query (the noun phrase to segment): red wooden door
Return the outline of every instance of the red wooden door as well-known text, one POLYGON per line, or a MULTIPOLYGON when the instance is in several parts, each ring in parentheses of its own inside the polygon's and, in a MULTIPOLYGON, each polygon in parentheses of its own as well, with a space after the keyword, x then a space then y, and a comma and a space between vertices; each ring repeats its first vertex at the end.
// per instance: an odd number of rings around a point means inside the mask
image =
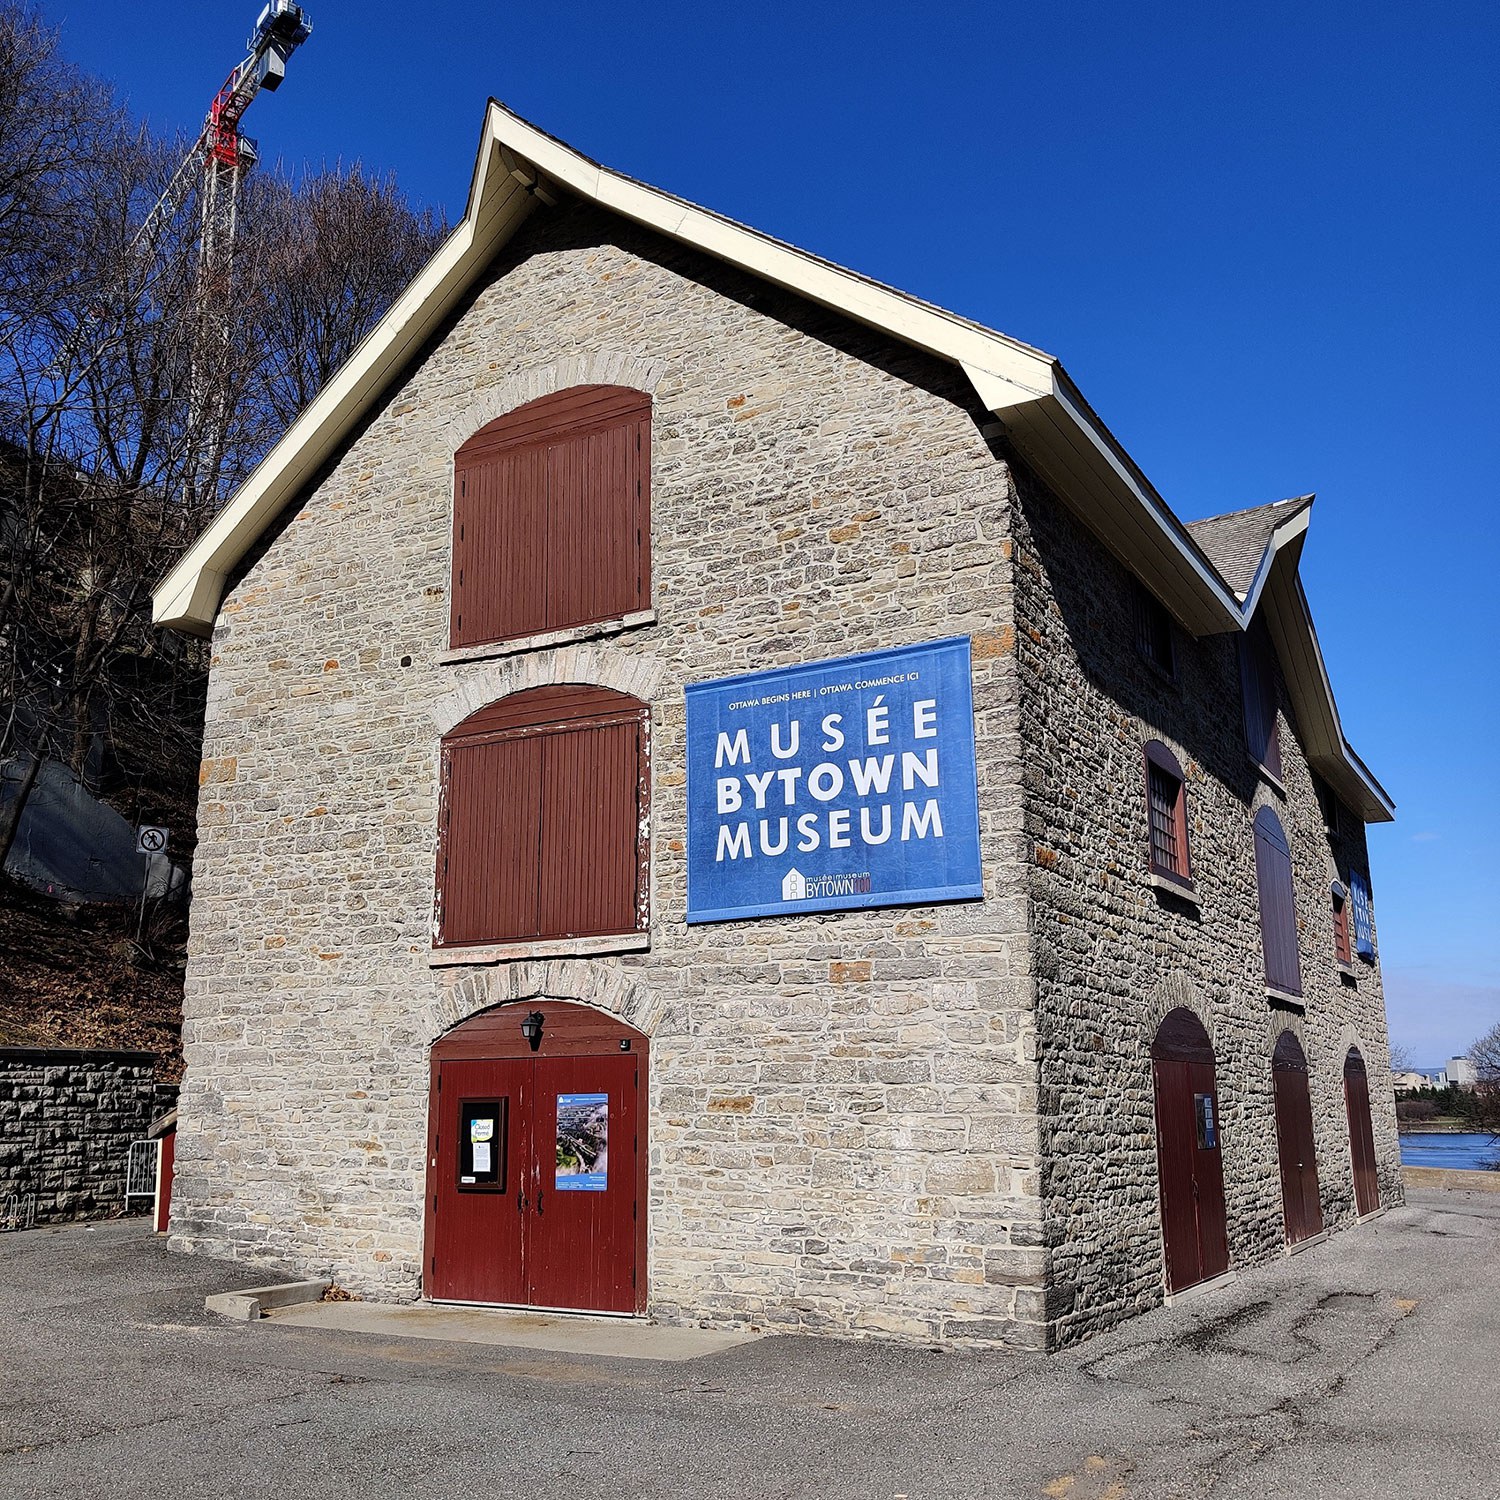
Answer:
POLYGON ((649 1042, 641 1033, 603 1014, 569 1003, 542 1000, 536 1008, 507 1006, 477 1016, 433 1044, 425 1294, 435 1299, 606 1312, 642 1312, 646 1304, 644 1195, 645 1089, 649 1042), (534 1019, 541 1032, 534 1045, 520 1029, 534 1019))
POLYGON ((1152 1046, 1161 1208, 1168 1292, 1176 1292, 1228 1270, 1229 1258, 1213 1052, 1206 1033, 1190 1011, 1180 1010, 1169 1014, 1152 1046))
POLYGON ((1273 1056, 1274 1101, 1286 1241, 1293 1245, 1322 1231, 1322 1217, 1307 1067, 1302 1049, 1292 1032, 1283 1032, 1273 1056))
POLYGON ((527 1131, 533 1065, 528 1061, 444 1061, 437 1064, 432 1106, 436 1116, 430 1178, 432 1241, 426 1291, 431 1298, 468 1302, 519 1303, 527 1301, 524 1235, 530 1153, 527 1131))
POLYGON ((1353 1172, 1356 1212, 1361 1216, 1374 1212, 1380 1205, 1366 1070, 1361 1054, 1352 1048, 1345 1062, 1344 1080, 1353 1172))
POLYGON ((537 1060, 532 1114, 536 1172, 533 1208, 526 1225, 529 1304, 539 1306, 629 1313, 636 1305, 637 1059, 629 1054, 612 1057, 569 1057, 537 1060))

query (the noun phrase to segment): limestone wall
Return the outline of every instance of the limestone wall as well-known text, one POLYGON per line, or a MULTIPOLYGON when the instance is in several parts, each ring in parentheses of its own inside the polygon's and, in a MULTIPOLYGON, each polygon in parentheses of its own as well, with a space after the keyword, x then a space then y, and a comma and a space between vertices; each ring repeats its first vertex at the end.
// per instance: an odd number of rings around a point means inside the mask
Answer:
POLYGON ((535 995, 581 999, 627 1016, 652 1035, 648 1285, 656 1315, 789 1328, 1040 1342, 1044 1275, 1035 1116, 1036 1061, 1021 845, 1008 469, 979 434, 980 413, 961 374, 600 213, 567 204, 535 215, 471 301, 401 382, 228 594, 213 646, 184 1027, 186 1065, 172 1225, 177 1246, 288 1263, 372 1297, 409 1298, 419 1291, 428 1046, 446 1027, 484 1005, 535 995), (941 907, 685 926, 684 683, 955 634, 972 635, 985 900, 941 907), (602 958, 549 956, 477 970, 430 968, 438 736, 473 707, 533 682, 593 681, 641 695, 652 707, 651 949, 602 958), (452 452, 473 430, 536 394, 596 380, 652 391, 653 624, 598 639, 461 665, 446 664, 452 452))
POLYGON ((1070 1341, 1162 1300, 1164 1285, 1149 1044, 1162 1017, 1177 1004, 1197 1010, 1214 1042, 1232 1266, 1243 1267, 1283 1252, 1283 1228, 1270 1065, 1276 1034, 1289 1025, 1299 1036, 1308 1060, 1325 1225, 1335 1229, 1353 1217, 1352 1170, 1342 1084, 1343 1057, 1356 1042, 1367 1062, 1382 1202, 1400 1202, 1400 1169, 1379 968, 1356 959, 1351 977, 1335 968, 1330 884, 1355 868, 1369 874, 1364 829, 1350 814, 1339 839, 1328 838, 1283 686, 1279 686, 1284 791, 1260 777, 1245 748, 1235 639, 1232 634, 1195 641, 1176 629, 1177 679, 1171 682, 1136 653, 1129 573, 1042 486, 1023 473, 1015 531, 1026 829, 1034 909, 1044 1176, 1052 1275, 1048 1309, 1059 1341, 1070 1341), (1265 989, 1251 819, 1263 803, 1275 808, 1291 843, 1306 1016, 1270 1006, 1265 989), (1142 746, 1153 737, 1169 745, 1186 771, 1192 872, 1201 906, 1150 887, 1142 746))

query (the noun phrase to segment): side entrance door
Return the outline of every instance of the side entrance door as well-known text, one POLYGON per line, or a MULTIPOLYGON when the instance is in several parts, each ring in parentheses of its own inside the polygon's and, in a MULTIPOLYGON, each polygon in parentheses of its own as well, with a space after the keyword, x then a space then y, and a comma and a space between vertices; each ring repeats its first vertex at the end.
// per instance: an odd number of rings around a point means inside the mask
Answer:
POLYGON ((561 1004, 549 1004, 543 1013, 543 1039, 535 1054, 506 1035, 525 1014, 510 1007, 499 1026, 489 1013, 440 1041, 433 1051, 428 1156, 426 1294, 434 1300, 630 1314, 644 1308, 642 1203, 641 1072, 646 1062, 644 1037, 614 1022, 613 1053, 600 1055, 597 1023, 585 1021, 582 1035, 563 1036, 568 1029, 561 1004), (503 1049, 523 1052, 515 1057, 463 1057, 451 1053, 503 1049))
POLYGON ((1303 1049, 1293 1033, 1285 1030, 1279 1038, 1273 1056, 1273 1076, 1275 1111, 1286 1242, 1293 1245, 1320 1233, 1323 1227, 1307 1065, 1303 1049))
POLYGON ((1369 1097, 1367 1070, 1361 1052, 1352 1047, 1346 1057, 1344 1069, 1346 1109, 1350 1139, 1356 1212, 1361 1217, 1374 1212, 1380 1205, 1369 1097))
POLYGON ((1152 1055, 1162 1223, 1168 1292, 1176 1292, 1228 1270, 1229 1256, 1214 1061, 1209 1037, 1193 1012, 1182 1008, 1169 1013, 1152 1044, 1152 1055))

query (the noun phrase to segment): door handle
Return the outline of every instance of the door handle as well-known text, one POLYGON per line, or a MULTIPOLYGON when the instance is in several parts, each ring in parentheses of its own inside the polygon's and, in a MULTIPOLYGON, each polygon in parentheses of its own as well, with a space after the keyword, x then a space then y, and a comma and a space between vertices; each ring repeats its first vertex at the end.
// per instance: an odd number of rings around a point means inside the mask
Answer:
POLYGON ((536 1199, 536 1211, 539 1216, 543 1213, 543 1190, 538 1188, 536 1199))

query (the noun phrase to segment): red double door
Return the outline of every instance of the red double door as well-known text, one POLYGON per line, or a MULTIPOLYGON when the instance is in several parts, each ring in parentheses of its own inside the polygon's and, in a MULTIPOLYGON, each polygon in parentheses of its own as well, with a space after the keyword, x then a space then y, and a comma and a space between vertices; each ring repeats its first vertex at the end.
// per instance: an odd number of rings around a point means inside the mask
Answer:
POLYGON ((491 1058, 434 1056, 429 1140, 426 1296, 435 1300, 623 1313, 641 1310, 645 1290, 641 1267, 639 1074, 644 1058, 633 1048, 613 1054, 491 1058))

